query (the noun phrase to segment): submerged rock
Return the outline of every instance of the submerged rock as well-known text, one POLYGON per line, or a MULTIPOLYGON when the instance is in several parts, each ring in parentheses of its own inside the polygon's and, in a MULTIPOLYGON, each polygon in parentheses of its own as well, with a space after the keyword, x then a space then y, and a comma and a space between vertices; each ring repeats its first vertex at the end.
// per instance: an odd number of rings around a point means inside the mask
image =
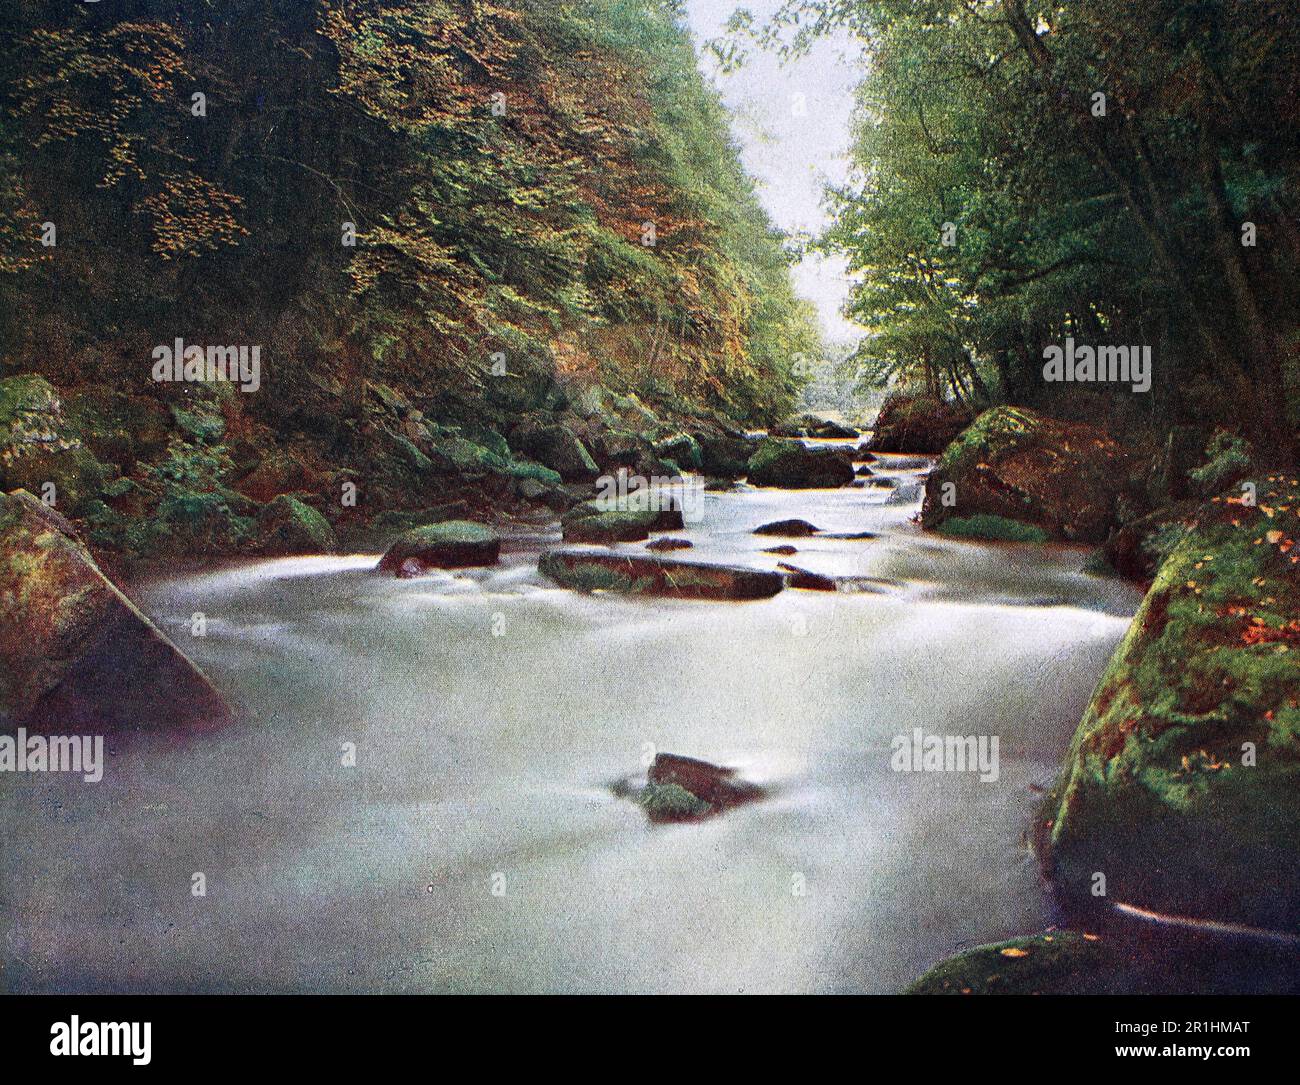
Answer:
POLYGON ((833 592, 839 590, 836 580, 831 577, 811 572, 787 563, 781 562, 777 566, 786 576, 786 580, 789 587, 795 589, 833 592))
POLYGON ((922 395, 891 393, 883 403, 866 448, 873 452, 908 453, 940 453, 973 421, 974 415, 968 408, 922 395))
POLYGON ((657 552, 691 548, 695 545, 689 540, 672 537, 666 537, 651 542, 647 545, 646 549, 657 552))
POLYGON ((764 553, 774 554, 786 556, 792 555, 798 553, 797 547, 790 545, 780 545, 774 547, 763 549, 764 553))
POLYGON ((922 518, 925 527, 933 530, 948 520, 987 516, 1039 527, 1051 537, 1070 541, 1101 542, 1117 519, 1117 502, 1129 483, 1129 459, 1120 445, 1098 427, 1052 419, 1025 408, 1001 407, 985 412, 949 446, 927 479, 922 518))
POLYGON ((731 807, 759 800, 766 795, 761 787, 736 778, 734 769, 723 768, 701 760, 668 753, 658 753, 647 774, 647 786, 635 796, 652 821, 671 821, 694 820, 714 815, 731 807))
POLYGON ((206 676, 102 573, 68 521, 22 490, 0 497, 0 660, 0 726, 53 725, 65 733, 73 729, 212 728, 231 722, 230 710, 206 676))
POLYGON ((810 522, 800 519, 788 519, 764 524, 754 529, 753 534, 780 537, 808 537, 816 534, 821 530, 810 522))
POLYGON ((411 561, 423 568, 453 568, 495 565, 499 558, 500 540, 496 533, 484 525, 469 521, 446 521, 415 528, 405 533, 391 544, 378 565, 378 571, 410 575, 411 561))
POLYGON ((759 445, 748 464, 748 481, 755 485, 797 489, 806 488, 829 488, 845 486, 855 480, 854 467, 850 454, 835 448, 809 448, 798 441, 765 438, 759 445))
POLYGON ((1104 873, 1107 899, 1167 913, 1285 931, 1300 929, 1300 701, 1300 515, 1300 481, 1276 476, 1260 481, 1256 505, 1244 505, 1239 492, 1203 506, 1195 523, 1167 558, 1092 697, 1074 738, 1060 779, 1045 803, 1036 837, 1045 866, 1064 899, 1084 909, 1092 903, 1096 873, 1104 873))
POLYGON ((563 586, 583 590, 606 590, 635 594, 662 595, 696 599, 747 600, 767 598, 781 592, 785 582, 779 573, 730 566, 668 560, 644 555, 603 554, 583 551, 550 551, 539 560, 539 572, 563 586))

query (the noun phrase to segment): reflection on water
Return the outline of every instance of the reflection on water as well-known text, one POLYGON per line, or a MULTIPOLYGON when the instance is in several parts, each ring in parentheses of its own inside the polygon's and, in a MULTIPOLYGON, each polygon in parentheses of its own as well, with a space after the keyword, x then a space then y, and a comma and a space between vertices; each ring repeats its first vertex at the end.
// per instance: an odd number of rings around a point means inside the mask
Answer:
POLYGON ((553 587, 536 574, 536 553, 559 536, 512 539, 500 567, 401 581, 373 574, 375 555, 266 561, 152 583, 137 593, 144 607, 204 666, 242 712, 241 725, 216 737, 182 741, 155 735, 110 740, 106 776, 98 786, 11 776, 0 785, 10 840, 2 859, 6 983, 16 989, 507 991, 894 991, 956 947, 1042 927, 1048 911, 1021 839, 1039 785, 1049 782, 1089 694, 1139 597, 1119 583, 1082 574, 1080 549, 981 545, 922 536, 914 525, 921 464, 873 463, 896 487, 710 494, 685 556, 880 579, 884 593, 784 593, 763 602, 715 603, 580 595, 553 587), (773 796, 700 824, 655 826, 607 786, 644 766, 657 749, 736 766, 773 796), (999 735, 1002 772, 994 785, 963 774, 894 774, 890 739, 917 726, 938 734, 999 735), (793 516, 832 532, 877 531, 876 540, 797 539, 795 558, 760 553, 778 540, 750 534, 761 523, 793 516), (207 639, 188 636, 193 612, 207 614, 207 639), (193 873, 206 875, 206 897, 191 895, 193 873))

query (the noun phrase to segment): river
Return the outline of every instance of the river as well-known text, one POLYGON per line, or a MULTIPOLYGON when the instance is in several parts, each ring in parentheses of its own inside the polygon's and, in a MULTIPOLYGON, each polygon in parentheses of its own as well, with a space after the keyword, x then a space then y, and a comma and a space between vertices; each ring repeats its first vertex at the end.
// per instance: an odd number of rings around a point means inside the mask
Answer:
POLYGON ((894 486, 824 491, 745 490, 708 495, 688 555, 771 567, 785 559, 812 571, 869 578, 859 593, 787 591, 765 602, 708 602, 574 594, 538 577, 535 558, 559 533, 511 536, 499 566, 402 581, 373 573, 376 554, 245 562, 135 585, 139 604, 206 669, 236 707, 240 723, 214 736, 141 734, 111 738, 104 780, 88 785, 57 774, 12 776, 4 784, 5 987, 29 991, 894 992, 955 949, 1044 927, 1051 911, 1021 837, 1140 595, 1127 585, 1080 572, 1087 552, 1076 548, 971 543, 922 534, 914 522, 928 460, 885 456, 873 467, 894 486), (660 749, 728 765, 770 789, 769 798, 697 824, 655 825, 614 789, 660 749), (999 736, 1000 766, 995 783, 968 773, 893 772, 891 740, 919 726, 930 734, 999 736), (763 521, 802 516, 827 532, 876 532, 874 540, 772 539, 750 534, 763 521), (780 560, 761 549, 789 540, 800 554, 780 560), (206 615, 207 637, 189 636, 193 612, 206 615))

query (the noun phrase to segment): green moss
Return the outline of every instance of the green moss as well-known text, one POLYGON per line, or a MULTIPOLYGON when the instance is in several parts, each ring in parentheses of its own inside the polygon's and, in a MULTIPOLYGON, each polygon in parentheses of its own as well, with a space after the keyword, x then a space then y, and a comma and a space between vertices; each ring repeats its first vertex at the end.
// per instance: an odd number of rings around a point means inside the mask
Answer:
POLYGON ((972 995, 1093 994, 1121 992, 1129 989, 1126 965, 1101 939, 1068 930, 1060 930, 973 948, 937 964, 904 991, 908 995, 972 995))
POLYGON ((1300 484, 1277 476, 1260 487, 1257 508, 1222 497, 1203 509, 1196 523, 1168 557, 1100 682, 1072 743, 1061 780, 1046 803, 1042 825, 1058 882, 1067 894, 1086 899, 1097 871, 1105 874, 1110 897, 1166 911, 1291 930, 1300 923, 1300 851, 1293 840, 1300 817, 1300 576, 1292 542, 1300 532, 1300 484))
POLYGON ((938 529, 940 533, 958 537, 973 538, 1028 543, 1045 543, 1050 537, 1041 527, 996 515, 980 514, 970 517, 956 518, 943 522, 938 529))
POLYGON ((421 526, 406 532, 401 538, 401 542, 411 547, 429 546, 442 543, 489 543, 497 540, 498 536, 492 529, 476 522, 460 520, 451 520, 421 526))
POLYGON ((629 574, 598 563, 568 562, 559 559, 556 554, 543 554, 539 562, 539 572, 565 587, 587 592, 601 590, 635 593, 645 590, 653 585, 653 577, 634 578, 629 574))
POLYGON ((1001 406, 984 412, 946 448, 938 464, 943 470, 953 470, 963 463, 987 460, 1010 444, 1038 431, 1041 423, 1032 412, 1015 407, 1001 406))
POLYGON ((665 819, 694 818, 704 816, 713 812, 713 806, 676 783, 662 784, 650 783, 636 795, 636 800, 651 816, 665 819))

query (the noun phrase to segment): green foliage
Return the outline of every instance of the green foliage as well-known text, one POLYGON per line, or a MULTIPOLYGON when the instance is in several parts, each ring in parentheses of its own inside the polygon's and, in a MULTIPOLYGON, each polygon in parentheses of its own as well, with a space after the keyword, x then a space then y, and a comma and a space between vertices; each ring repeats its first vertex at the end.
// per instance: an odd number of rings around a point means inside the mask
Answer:
POLYGON ((1221 490, 1227 485, 1244 477, 1252 465, 1252 456, 1249 444, 1242 437, 1220 430, 1213 435, 1206 449, 1206 463, 1188 472, 1188 477, 1202 492, 1213 493, 1221 490))
MULTIPOLYGON (((959 0, 788 0, 767 33, 797 50, 815 35, 846 27, 869 45, 870 71, 859 90, 853 178, 831 194, 836 217, 820 245, 847 258, 858 280, 849 313, 872 331, 859 359, 879 379, 903 377, 959 399, 995 398, 1030 405, 1079 391, 1043 385, 1042 348, 1072 335, 1082 342, 1151 345, 1155 354, 1152 400, 1157 417, 1228 421, 1240 412, 1260 447, 1285 458, 1297 419, 1282 409, 1298 385, 1294 349, 1300 322, 1294 283, 1300 268, 1300 147, 1293 73, 1300 42, 1300 7, 1285 1, 1079 0, 1055 5, 959 0), (1259 231, 1255 247, 1241 244, 1246 221, 1259 231)), ((1108 390, 1128 402, 1128 390, 1108 390)))
POLYGON ((428 402, 455 395, 472 403, 484 393, 490 354, 503 351, 511 375, 583 371, 622 392, 641 391, 679 408, 761 421, 786 411, 798 386, 792 359, 820 349, 810 312, 791 291, 786 252, 739 164, 718 97, 702 78, 675 5, 602 0, 557 4, 544 0, 314 0, 293 4, 232 0, 220 8, 139 0, 131 5, 18 4, 0 45, 0 238, 14 243, 0 263, 0 301, 20 316, 4 327, 5 358, 22 369, 46 364, 54 340, 69 373, 132 387, 161 328, 215 331, 213 341, 257 341, 280 395, 255 397, 250 406, 274 430, 293 424, 305 401, 324 414, 346 415, 348 390, 384 380, 428 402), (62 229, 57 271, 37 242, 37 209, 62 229), (123 355, 93 372, 81 359, 101 354, 108 336, 123 355), (192 113, 190 94, 206 93, 206 115, 192 113))

